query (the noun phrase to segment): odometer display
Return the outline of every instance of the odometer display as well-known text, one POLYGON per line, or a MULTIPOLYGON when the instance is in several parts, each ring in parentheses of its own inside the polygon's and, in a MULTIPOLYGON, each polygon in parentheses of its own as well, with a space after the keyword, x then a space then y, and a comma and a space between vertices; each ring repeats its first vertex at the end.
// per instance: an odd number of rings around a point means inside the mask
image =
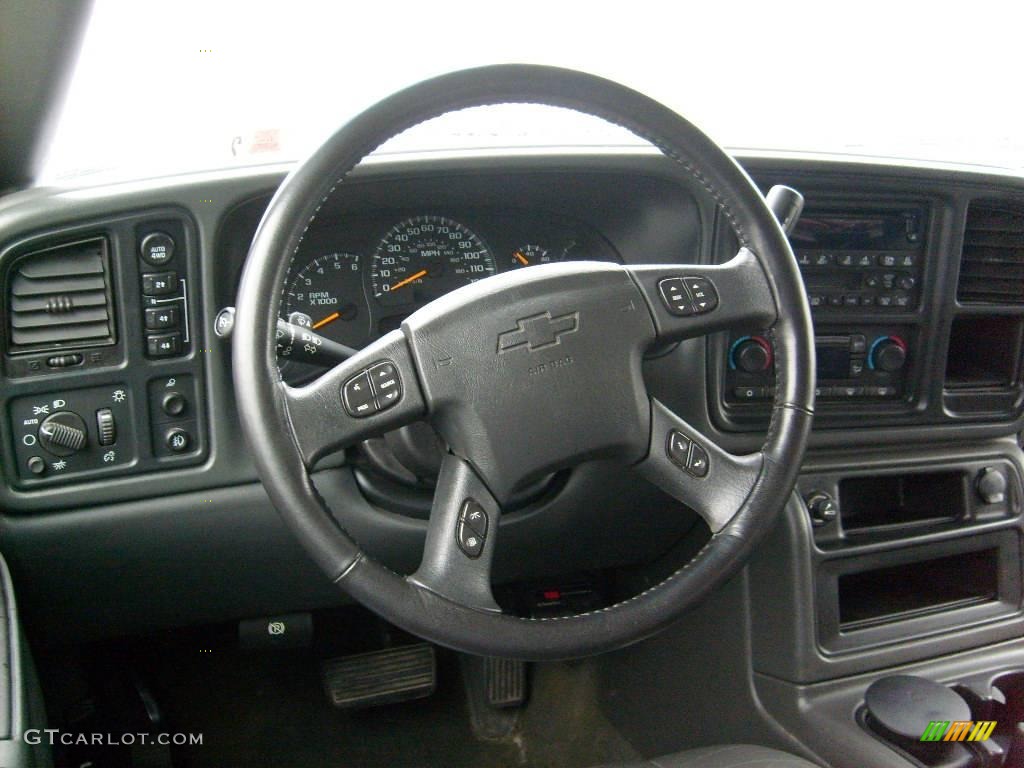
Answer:
POLYGON ((402 221, 391 229, 381 241, 373 258, 370 273, 371 290, 375 299, 386 307, 422 305, 459 287, 494 274, 496 267, 494 256, 477 235, 460 223, 438 216, 419 216, 402 221))

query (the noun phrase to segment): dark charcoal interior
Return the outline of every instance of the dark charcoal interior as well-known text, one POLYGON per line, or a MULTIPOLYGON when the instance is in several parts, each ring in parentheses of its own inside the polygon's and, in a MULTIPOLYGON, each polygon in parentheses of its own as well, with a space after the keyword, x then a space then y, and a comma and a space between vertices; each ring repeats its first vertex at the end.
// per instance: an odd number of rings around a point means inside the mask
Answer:
MULTIPOLYGON (((394 584, 420 569, 445 461, 486 477, 444 439, 444 404, 416 411, 415 392, 471 354, 486 373, 452 388, 489 414, 514 401, 523 406, 482 441, 492 453, 530 443, 523 431, 535 424, 552 443, 574 440, 568 412, 606 428, 625 419, 620 392, 559 385, 619 366, 621 319, 600 339, 587 336, 595 294, 573 307, 516 314, 535 270, 612 275, 641 298, 612 307, 651 335, 627 362, 639 400, 627 449, 605 443, 571 461, 543 462, 548 444, 512 463, 527 468, 482 533, 459 516, 448 546, 468 575, 481 575, 501 611, 555 634, 565 616, 588 615, 595 647, 612 635, 615 604, 667 608, 656 585, 690 562, 732 549, 738 569, 675 619, 603 654, 531 663, 433 642, 466 616, 442 602, 472 580, 430 584, 402 609, 434 607, 435 624, 407 632, 406 612, 366 609, 392 592, 351 592, 347 566, 328 572, 270 499, 274 462, 258 462, 239 409, 239 286, 259 224, 296 163, 249 165, 116 182, 85 175, 66 185, 38 185, 38 145, 48 133, 90 4, 46 2, 0 6, 0 525, 0 767, 191 768, 250 766, 540 767, 781 765, 880 768, 988 768, 1024 766, 1024 484, 1024 178, 1019 169, 884 157, 730 149, 783 259, 795 296, 781 316, 808 310, 816 353, 791 372, 816 392, 805 450, 774 457, 778 473, 797 476, 763 511, 771 525, 716 531, 707 507, 738 494, 741 459, 763 446, 787 358, 768 309, 772 283, 759 271, 763 302, 740 307, 724 280, 741 242, 719 201, 681 165, 650 147, 584 146, 389 155, 358 167, 318 209, 281 283, 276 359, 283 381, 297 389, 326 379, 356 351, 401 339, 455 289, 503 285, 461 344, 412 361, 402 391, 414 424, 366 430, 307 469, 332 517, 319 532, 343 530, 394 584), (718 280, 717 306, 698 309, 687 280, 718 280), (921 739, 946 720, 985 737, 921 739), (162 734, 201 734, 201 743, 154 743, 162 734), (788 224, 804 202, 786 247, 770 213, 788 224), (908 707, 877 706, 879 685, 908 707), (749 548, 736 542, 754 530, 764 535, 749 548)), ((390 408, 380 389, 347 390, 351 376, 305 411, 309 432, 390 408)), ((188 118, 139 94, 156 120, 188 118)), ((768 81, 785 97, 791 90, 770 67, 768 81)))

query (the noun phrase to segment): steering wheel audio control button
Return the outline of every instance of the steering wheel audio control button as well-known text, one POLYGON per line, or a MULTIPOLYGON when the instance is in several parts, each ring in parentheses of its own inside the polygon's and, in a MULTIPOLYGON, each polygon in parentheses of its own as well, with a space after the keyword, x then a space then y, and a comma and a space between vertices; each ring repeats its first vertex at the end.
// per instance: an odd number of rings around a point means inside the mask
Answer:
POLYGON ((691 442, 688 438, 678 431, 674 430, 669 433, 667 443, 667 452, 668 458, 681 468, 686 470, 689 457, 691 442))
POLYGON ((402 389, 401 379, 395 366, 389 362, 383 362, 372 366, 368 371, 371 387, 376 398, 377 410, 384 410, 391 407, 401 399, 402 389))
POLYGON ((697 443, 693 441, 686 469, 690 474, 696 477, 701 478, 707 475, 709 468, 709 458, 705 449, 697 443))
POLYGON ((700 314, 712 311, 718 306, 719 300, 716 290, 709 279, 701 277, 688 277, 683 279, 685 286, 691 298, 694 312, 700 314))
POLYGON ((378 410, 370 383, 369 372, 364 371, 349 379, 343 386, 343 398, 346 409, 351 416, 358 417, 364 417, 375 414, 378 410))
POLYGON ((668 311, 677 316, 688 316, 696 313, 690 296, 685 287, 683 278, 667 278, 660 281, 658 285, 661 297, 668 311))
POLYGON ((694 477, 702 478, 707 475, 709 468, 709 457, 707 452, 700 444, 691 440, 677 430, 671 430, 668 435, 666 446, 667 456, 672 462, 694 477))
POLYGON ((719 300, 717 292, 710 280, 703 277, 684 277, 682 278, 665 278, 658 283, 659 291, 663 302, 670 313, 680 317, 710 312, 718 306, 719 300))

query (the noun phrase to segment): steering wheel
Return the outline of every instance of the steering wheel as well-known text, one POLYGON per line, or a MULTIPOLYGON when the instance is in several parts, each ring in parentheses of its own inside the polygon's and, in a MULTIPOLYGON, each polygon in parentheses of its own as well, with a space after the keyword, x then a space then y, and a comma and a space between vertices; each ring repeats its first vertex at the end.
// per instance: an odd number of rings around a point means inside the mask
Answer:
POLYGON ((814 405, 814 336, 800 275, 787 239, 753 182, 727 154, 688 121, 637 91, 591 75, 546 66, 502 65, 456 72, 417 84, 378 103, 340 129, 286 178, 265 212, 248 255, 237 299, 233 368, 240 417, 262 484, 293 533, 338 587, 387 620, 421 637, 468 653, 536 660, 577 657, 619 648, 657 632, 739 570, 792 492, 807 442, 814 405), (618 124, 647 140, 693 177, 718 206, 738 238, 740 250, 728 263, 627 266, 588 261, 543 265, 494 276, 462 287, 422 307, 394 330, 305 386, 293 387, 281 382, 273 336, 286 275, 305 234, 325 202, 364 157, 399 132, 450 111, 504 103, 532 103, 572 109, 618 124), (657 585, 621 603, 579 615, 542 619, 517 617, 501 612, 491 592, 491 561, 501 536, 500 514, 517 485, 590 459, 614 459, 631 466, 703 517, 713 534, 691 561, 657 585), (428 419, 447 445, 429 518, 422 561, 416 573, 403 577, 370 558, 336 521, 312 483, 309 472, 319 457, 419 419, 428 419), (772 329, 777 389, 765 444, 757 453, 739 456, 726 451, 649 395, 640 371, 644 351, 656 343, 691 338, 746 324, 772 329))

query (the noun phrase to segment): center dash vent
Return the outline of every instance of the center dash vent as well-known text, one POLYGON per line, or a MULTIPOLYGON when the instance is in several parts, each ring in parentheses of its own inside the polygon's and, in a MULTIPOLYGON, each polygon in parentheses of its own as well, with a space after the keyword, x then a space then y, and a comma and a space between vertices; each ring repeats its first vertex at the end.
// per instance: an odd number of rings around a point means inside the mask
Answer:
POLYGON ((64 244, 32 253, 21 258, 12 269, 7 300, 10 308, 9 353, 17 354, 55 348, 96 346, 114 343, 113 307, 107 241, 102 237, 64 244))
POLYGON ((1024 305, 1024 206, 1016 208, 1000 203, 972 203, 968 209, 958 287, 958 299, 963 303, 980 303, 1000 305, 1024 305))

